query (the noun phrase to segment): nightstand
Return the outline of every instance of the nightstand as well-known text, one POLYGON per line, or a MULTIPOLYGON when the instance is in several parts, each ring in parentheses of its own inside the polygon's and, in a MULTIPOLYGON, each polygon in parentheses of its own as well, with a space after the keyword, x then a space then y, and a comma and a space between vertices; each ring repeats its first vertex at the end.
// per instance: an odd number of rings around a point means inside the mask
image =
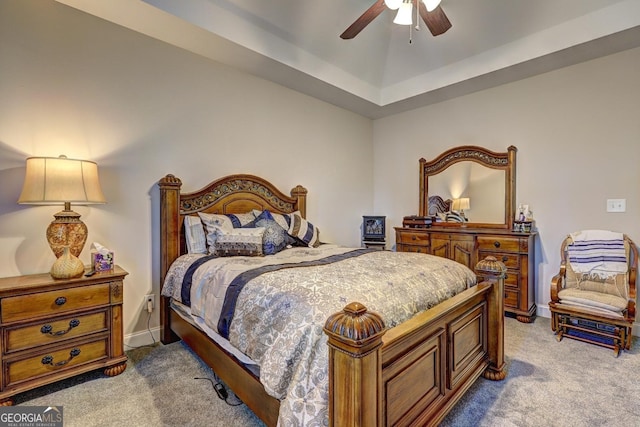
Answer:
POLYGON ((13 405, 13 395, 44 385, 97 369, 103 369, 106 376, 115 376, 125 371, 127 358, 124 352, 123 337, 123 280, 128 273, 116 265, 114 270, 97 273, 89 277, 55 280, 48 274, 25 275, 0 279, 0 406, 13 405))

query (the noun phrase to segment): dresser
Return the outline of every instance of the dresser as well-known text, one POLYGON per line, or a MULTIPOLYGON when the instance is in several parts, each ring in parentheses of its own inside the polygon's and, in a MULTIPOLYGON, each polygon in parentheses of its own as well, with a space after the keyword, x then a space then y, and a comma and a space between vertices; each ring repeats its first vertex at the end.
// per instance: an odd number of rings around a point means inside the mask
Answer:
MULTIPOLYGON (((507 266, 507 275, 505 279, 504 302, 505 312, 515 316, 520 322, 531 323, 535 318, 536 313, 535 294, 535 232, 516 232, 503 229, 452 227, 418 228, 396 227, 396 250, 400 252, 418 252, 448 258, 463 264, 473 270, 477 263, 488 256, 493 256, 507 266)), ((483 279, 478 277, 479 282, 483 279)))
POLYGON ((100 272, 89 277, 55 280, 48 274, 25 275, 0 279, 0 358, 2 366, 0 373, 0 406, 13 405, 13 396, 21 392, 96 369, 103 369, 104 375, 115 376, 125 371, 127 358, 124 352, 123 337, 123 280, 128 273, 117 266, 111 271, 100 272))

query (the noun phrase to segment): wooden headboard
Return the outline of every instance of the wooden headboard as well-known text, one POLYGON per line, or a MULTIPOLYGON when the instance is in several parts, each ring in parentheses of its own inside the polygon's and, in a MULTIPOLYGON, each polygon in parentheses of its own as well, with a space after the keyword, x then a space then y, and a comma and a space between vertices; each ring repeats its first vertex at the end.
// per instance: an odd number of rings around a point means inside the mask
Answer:
POLYGON ((184 233, 184 217, 201 212, 223 214, 248 212, 253 209, 262 210, 267 209, 275 213, 289 213, 298 211, 306 218, 306 200, 307 190, 299 185, 291 190, 291 196, 287 196, 266 180, 256 176, 245 174, 230 175, 216 180, 196 192, 181 193, 181 180, 173 175, 168 174, 159 181, 160 194, 161 248, 161 273, 160 278, 162 283, 171 264, 175 259, 186 252, 184 233))

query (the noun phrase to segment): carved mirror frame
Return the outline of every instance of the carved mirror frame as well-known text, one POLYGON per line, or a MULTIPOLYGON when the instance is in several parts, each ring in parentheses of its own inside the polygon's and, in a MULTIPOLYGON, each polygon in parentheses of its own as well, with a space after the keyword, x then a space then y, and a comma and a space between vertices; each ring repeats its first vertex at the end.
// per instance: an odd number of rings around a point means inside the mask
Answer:
MULTIPOLYGON (((504 209, 505 217, 503 223, 466 223, 465 226, 470 227, 497 228, 513 229, 514 216, 516 208, 515 204, 516 199, 515 195, 516 153, 518 149, 514 146, 509 146, 506 152, 494 152, 479 146, 460 146, 448 150, 433 160, 428 161, 423 158, 419 159, 420 167, 420 197, 419 216, 428 216, 428 178, 443 171, 452 165, 462 161, 471 161, 492 169, 505 171, 505 194, 504 209)), ((445 223, 449 226, 455 224, 462 227, 462 223, 445 223)), ((438 226, 435 222, 432 226, 438 226)))

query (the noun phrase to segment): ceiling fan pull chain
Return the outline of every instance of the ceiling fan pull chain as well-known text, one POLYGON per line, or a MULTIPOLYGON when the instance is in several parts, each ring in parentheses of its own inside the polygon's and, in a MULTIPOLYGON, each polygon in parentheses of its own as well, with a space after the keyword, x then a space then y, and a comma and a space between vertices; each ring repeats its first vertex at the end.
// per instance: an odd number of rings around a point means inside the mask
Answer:
POLYGON ((409 25, 409 44, 412 44, 412 25, 409 25))

